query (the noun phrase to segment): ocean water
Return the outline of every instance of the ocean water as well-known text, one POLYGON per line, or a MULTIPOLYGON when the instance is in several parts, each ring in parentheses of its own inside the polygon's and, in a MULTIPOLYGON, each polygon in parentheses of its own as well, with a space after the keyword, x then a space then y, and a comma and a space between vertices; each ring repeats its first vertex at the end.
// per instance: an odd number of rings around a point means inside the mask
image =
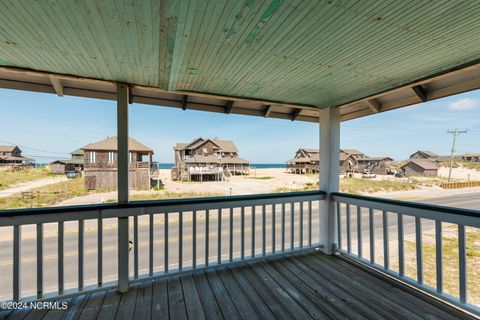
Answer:
MULTIPOLYGON (((254 167, 258 169, 273 168, 285 168, 285 164, 273 164, 260 163, 256 164, 251 164, 252 169, 254 167)), ((170 169, 174 167, 174 163, 160 163, 160 169, 170 169)))

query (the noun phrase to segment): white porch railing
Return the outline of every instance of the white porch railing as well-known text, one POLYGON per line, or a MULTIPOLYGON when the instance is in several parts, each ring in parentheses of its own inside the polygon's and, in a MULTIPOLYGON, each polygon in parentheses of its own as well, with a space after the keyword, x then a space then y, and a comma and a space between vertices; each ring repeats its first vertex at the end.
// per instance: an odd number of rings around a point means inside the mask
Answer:
MULTIPOLYGON (((480 211, 462 209, 369 197, 339 193, 332 193, 332 199, 336 202, 338 246, 339 252, 388 274, 402 281, 426 291, 440 298, 476 313, 480 313, 480 305, 469 303, 467 283, 467 248, 466 227, 472 227, 469 232, 478 234, 480 230, 480 211), (457 259, 458 273, 458 296, 447 292, 444 283, 445 274, 444 261, 451 258, 457 259), (458 254, 445 256, 443 248, 444 236, 448 230, 450 236, 457 236, 458 254), (411 244, 415 243, 414 253, 415 259, 414 269, 415 276, 407 275, 406 246, 407 241, 411 244), (427 265, 424 261, 424 248, 426 236, 435 248, 434 264, 427 265), (431 270, 435 270, 435 280, 433 284, 425 282, 425 269, 431 270), (454 224, 449 226, 447 231, 445 224, 454 224), (395 267, 391 264, 395 258, 395 267)), ((477 243, 470 243, 472 251, 480 252, 480 248, 477 243)), ((470 282, 477 287, 472 289, 478 292, 479 281, 470 282)), ((478 261, 472 261, 473 269, 478 261)))
POLYGON ((168 274, 232 263, 245 260, 318 246, 320 229, 319 204, 325 193, 320 191, 307 192, 240 196, 227 197, 133 202, 127 204, 103 204, 88 206, 13 210, 0 212, 0 232, 4 234, 12 233, 11 239, 6 241, 12 252, 11 264, 3 260, 4 280, 0 292, 0 301, 11 300, 15 301, 53 298, 114 287, 121 282, 135 282, 168 274), (119 279, 118 274, 127 267, 129 279, 119 279), (46 243, 51 250, 52 241, 57 252, 45 252, 46 243), (130 223, 127 229, 119 222, 126 217, 130 223), (67 273, 70 279, 73 272, 77 280, 66 282, 67 273), (35 280, 22 286, 21 281, 26 278, 35 280), (105 261, 108 250, 113 261, 105 261), (105 243, 115 236, 112 245, 105 243), (77 257, 72 264, 72 256, 77 257), (47 268, 45 262, 47 258, 49 263, 47 268), (126 251, 128 258, 122 256, 126 251))

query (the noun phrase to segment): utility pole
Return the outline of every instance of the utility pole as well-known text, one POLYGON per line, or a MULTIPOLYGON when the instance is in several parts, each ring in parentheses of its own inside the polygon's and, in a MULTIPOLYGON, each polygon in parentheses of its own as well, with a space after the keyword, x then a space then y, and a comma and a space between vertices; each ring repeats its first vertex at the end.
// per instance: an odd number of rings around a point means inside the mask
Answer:
POLYGON ((452 131, 453 130, 448 130, 447 133, 449 133, 453 135, 453 139, 451 152, 450 161, 450 165, 448 178, 448 182, 451 182, 451 177, 453 164, 453 160, 455 149, 456 137, 461 134, 466 133, 467 133, 467 130, 457 130, 457 128, 456 128, 452 131))

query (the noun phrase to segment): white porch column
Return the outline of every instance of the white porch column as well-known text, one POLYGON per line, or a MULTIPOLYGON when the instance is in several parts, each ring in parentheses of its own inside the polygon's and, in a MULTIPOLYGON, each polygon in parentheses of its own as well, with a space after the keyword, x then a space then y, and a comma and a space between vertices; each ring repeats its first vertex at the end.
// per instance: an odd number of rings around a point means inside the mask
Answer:
POLYGON ((335 203, 330 200, 330 193, 339 191, 339 163, 340 141, 340 119, 338 109, 332 107, 321 110, 319 119, 320 129, 320 190, 327 191, 326 200, 320 202, 320 242, 323 246, 323 251, 329 254, 334 253, 334 248, 337 243, 337 233, 335 209, 335 203))
MULTIPOLYGON (((118 203, 128 203, 128 175, 129 167, 128 132, 128 113, 129 91, 128 85, 119 83, 117 85, 117 139, 118 143, 117 147, 118 153, 117 161, 118 203)), ((129 238, 128 217, 120 217, 118 220, 118 291, 123 293, 127 291, 129 286, 128 277, 129 279, 129 238)))

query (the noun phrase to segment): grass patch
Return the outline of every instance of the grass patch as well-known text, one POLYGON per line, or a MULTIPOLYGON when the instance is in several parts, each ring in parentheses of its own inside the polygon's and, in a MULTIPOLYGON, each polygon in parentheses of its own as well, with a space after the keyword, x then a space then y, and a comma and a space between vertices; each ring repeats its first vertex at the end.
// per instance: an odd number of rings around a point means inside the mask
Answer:
POLYGON ((471 169, 475 170, 480 171, 480 162, 464 162, 463 161, 462 166, 467 169, 471 169))
POLYGON ((366 179, 349 179, 341 179, 340 184, 340 191, 342 192, 354 194, 372 193, 384 191, 386 192, 405 191, 412 190, 416 189, 416 184, 399 181, 385 181, 366 179))
MULTIPOLYGON (((161 192, 157 193, 151 193, 133 194, 129 196, 129 201, 138 201, 159 200, 172 199, 193 198, 198 198, 213 197, 226 196, 225 194, 209 193, 201 193, 187 192, 183 193, 179 192, 161 192)), ((105 202, 110 203, 114 203, 118 200, 114 199, 110 199, 105 202)))
POLYGON ((35 208, 53 205, 53 204, 75 197, 89 194, 89 191, 85 190, 83 178, 78 178, 74 179, 71 179, 57 183, 33 189, 27 192, 21 193, 8 197, 0 198, 0 209, 5 210, 5 209, 28 208, 35 208))
POLYGON ((5 189, 17 184, 28 182, 41 179, 53 177, 57 175, 51 173, 47 168, 43 167, 37 168, 27 168, 19 170, 4 170, 0 171, 0 190, 5 189))
POLYGON ((275 179, 273 178, 275 177, 269 176, 262 176, 258 177, 249 177, 249 179, 265 180, 275 179))

